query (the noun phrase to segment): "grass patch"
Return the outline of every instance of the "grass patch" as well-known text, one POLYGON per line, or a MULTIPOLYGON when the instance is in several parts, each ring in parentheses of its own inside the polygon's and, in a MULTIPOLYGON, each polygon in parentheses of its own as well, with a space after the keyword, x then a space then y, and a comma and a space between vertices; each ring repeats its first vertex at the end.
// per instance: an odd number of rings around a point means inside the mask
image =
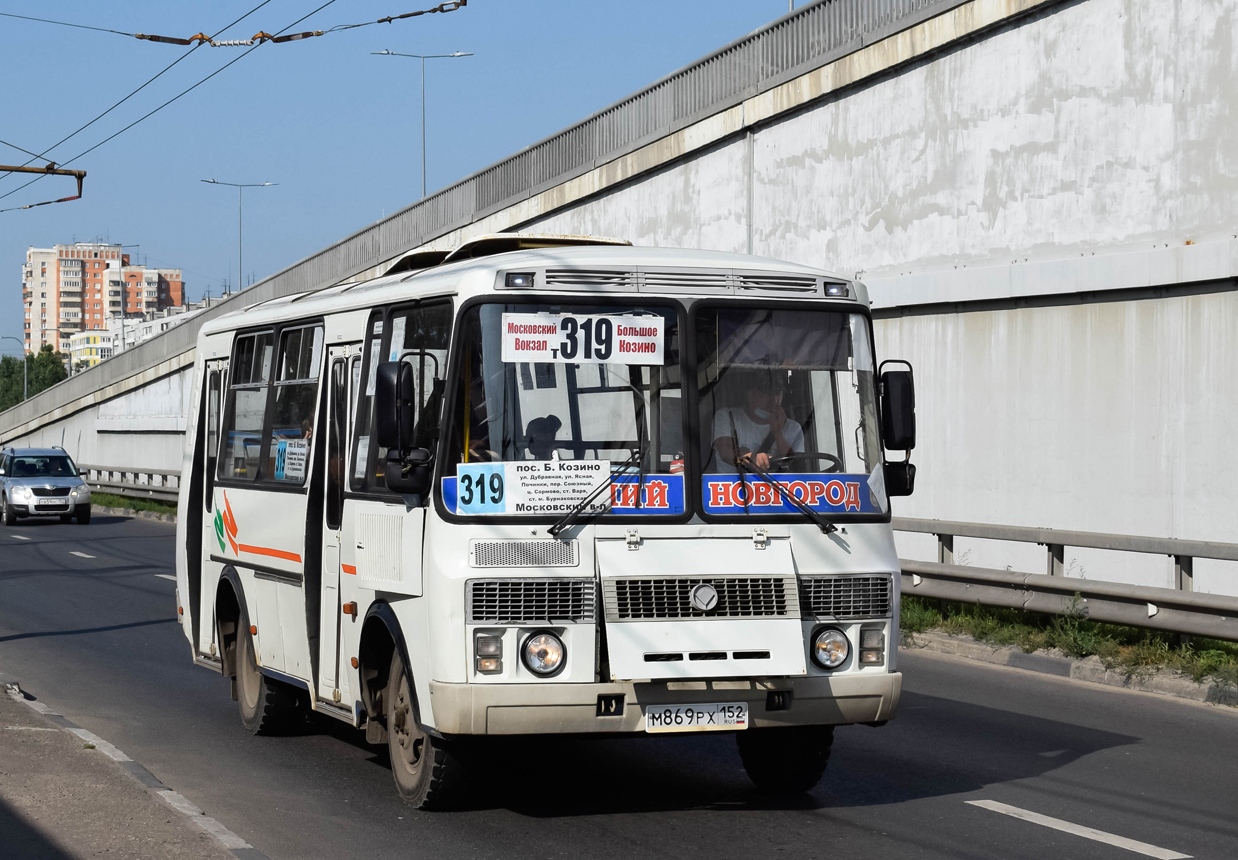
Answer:
POLYGON ((1161 669, 1174 669, 1198 682, 1209 681, 1232 687, 1238 686, 1238 643, 1195 637, 1187 644, 1180 643, 1178 634, 1090 621, 1078 604, 1067 614, 1057 615, 923 598, 903 596, 900 618, 901 629, 906 635, 934 630, 950 634, 965 634, 994 646, 1015 646, 1027 652, 1056 649, 1076 659, 1096 655, 1106 667, 1133 676, 1150 674, 1161 669))
POLYGON ((150 499, 144 499, 134 498, 96 491, 91 494, 91 506, 113 507, 133 510, 175 514, 177 509, 176 504, 150 499))

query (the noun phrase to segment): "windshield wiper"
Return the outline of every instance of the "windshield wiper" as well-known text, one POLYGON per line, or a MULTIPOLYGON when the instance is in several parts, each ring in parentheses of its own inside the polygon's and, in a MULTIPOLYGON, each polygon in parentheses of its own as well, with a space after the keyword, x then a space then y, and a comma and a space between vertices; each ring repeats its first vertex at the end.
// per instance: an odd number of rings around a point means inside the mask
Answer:
MULTIPOLYGON (((837 531, 837 526, 825 519, 820 513, 809 506, 793 494, 789 488, 779 482, 766 472, 750 462, 746 462, 741 458, 735 463, 739 467, 741 483, 743 479, 743 471, 748 470, 760 477, 778 492, 795 509, 820 528, 823 534, 829 534, 837 531)), ((747 495, 745 492, 745 504, 747 495)))
POLYGON ((578 521, 583 511, 604 491, 611 487, 616 473, 626 472, 638 461, 643 463, 643 459, 646 445, 642 444, 639 448, 633 449, 631 455, 605 478, 586 496, 547 529, 547 534, 557 538, 561 532, 573 525, 578 521))

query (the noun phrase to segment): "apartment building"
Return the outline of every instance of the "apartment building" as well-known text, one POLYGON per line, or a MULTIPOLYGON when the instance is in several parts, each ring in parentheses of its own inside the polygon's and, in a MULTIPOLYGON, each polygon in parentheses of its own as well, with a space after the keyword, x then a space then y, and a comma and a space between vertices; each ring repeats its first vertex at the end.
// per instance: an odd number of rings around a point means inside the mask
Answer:
POLYGON ((178 307, 166 307, 150 313, 111 317, 104 328, 99 330, 85 330, 71 336, 69 353, 74 368, 88 368, 185 322, 196 313, 219 303, 223 299, 206 297, 202 302, 184 304, 178 307))
POLYGON ((51 249, 29 248, 22 275, 23 300, 25 308, 25 343, 27 351, 37 351, 46 343, 63 352, 70 350, 70 338, 79 332, 105 329, 110 318, 127 314, 152 315, 160 309, 184 306, 184 286, 181 270, 160 268, 153 269, 131 264, 121 245, 106 243, 55 244, 51 249))

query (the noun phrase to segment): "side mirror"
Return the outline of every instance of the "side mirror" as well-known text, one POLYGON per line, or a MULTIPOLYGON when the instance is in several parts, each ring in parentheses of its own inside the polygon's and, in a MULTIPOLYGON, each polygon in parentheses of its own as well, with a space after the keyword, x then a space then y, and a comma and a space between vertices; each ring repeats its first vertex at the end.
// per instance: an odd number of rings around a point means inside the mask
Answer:
POLYGON ((915 465, 909 462, 899 462, 895 463, 884 463, 883 468, 883 475, 887 495, 891 497, 896 496, 908 496, 913 493, 916 470, 915 465))
MULTIPOLYGON (((84 468, 80 468, 82 469, 78 469, 78 477, 89 477, 89 470, 84 468)), ((0 471, 0 474, 2 474, 2 471, 0 471)))
POLYGON ((377 365, 374 409, 376 443, 399 455, 411 446, 414 427, 415 389, 411 366, 402 362, 384 362, 377 365))
POLYGON ((905 362, 882 362, 882 367, 889 363, 907 364, 907 370, 880 371, 880 398, 882 433, 887 450, 909 451, 915 448, 916 434, 914 381, 911 366, 905 362))
POLYGON ((384 478, 388 490, 405 495, 424 495, 430 491, 432 483, 432 472, 433 458, 431 452, 424 448, 414 448, 405 456, 393 448, 389 448, 385 466, 384 478))

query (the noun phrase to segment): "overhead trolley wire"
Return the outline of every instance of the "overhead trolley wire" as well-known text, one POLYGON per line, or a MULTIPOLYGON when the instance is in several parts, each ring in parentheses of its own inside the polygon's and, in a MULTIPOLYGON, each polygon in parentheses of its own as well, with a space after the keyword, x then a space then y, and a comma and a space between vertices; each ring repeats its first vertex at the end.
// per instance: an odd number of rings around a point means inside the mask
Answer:
MULTIPOLYGON (((35 156, 21 166, 27 166, 35 160, 45 160, 48 153, 79 134, 129 100, 190 55, 199 46, 195 46, 128 94, 95 117, 38 155, 21 150, 35 156)), ((247 18, 272 1, 270 0, 263 0, 259 4, 243 15, 235 19, 217 31, 216 36, 247 18)), ((232 63, 230 62, 219 70, 191 87, 172 99, 147 114, 136 122, 140 122, 212 77, 232 63)), ((94 149, 137 124, 135 122, 96 145, 70 159, 65 164, 75 161, 94 149)), ((5 193, 0 195, 1 200, 23 189, 44 178, 44 176, 39 176, 5 193)), ((294 26, 314 14, 313 11, 292 24, 287 29, 294 26)), ((0 209, 1 213, 29 207, 25 206, 0 209)), ((336 0, 330 0, 314 11, 319 11, 336 0)), ((44 204, 29 204, 35 206, 44 204)), ((231 61, 236 62, 239 57, 231 61)))
POLYGON ((279 44, 382 23, 389 23, 430 14, 453 12, 467 5, 468 0, 448 0, 434 7, 385 17, 372 21, 337 25, 328 29, 286 34, 288 27, 273 35, 261 30, 249 39, 218 40, 218 36, 222 30, 211 36, 201 32, 187 38, 143 33, 130 33, 117 30, 5 13, 0 14, 9 17, 117 34, 141 40, 196 48, 204 44, 214 47, 237 47, 252 46, 268 41, 279 44))
MULTIPOLYGON (((41 156, 15 144, 0 139, 0 144, 7 146, 29 155, 34 156, 32 160, 37 159, 41 159, 41 156)), ((27 166, 30 162, 26 162, 27 166)))
POLYGON ((116 34, 135 38, 137 34, 106 28, 60 21, 36 17, 20 15, 12 13, 0 12, 0 16, 51 24, 68 27, 116 34))

